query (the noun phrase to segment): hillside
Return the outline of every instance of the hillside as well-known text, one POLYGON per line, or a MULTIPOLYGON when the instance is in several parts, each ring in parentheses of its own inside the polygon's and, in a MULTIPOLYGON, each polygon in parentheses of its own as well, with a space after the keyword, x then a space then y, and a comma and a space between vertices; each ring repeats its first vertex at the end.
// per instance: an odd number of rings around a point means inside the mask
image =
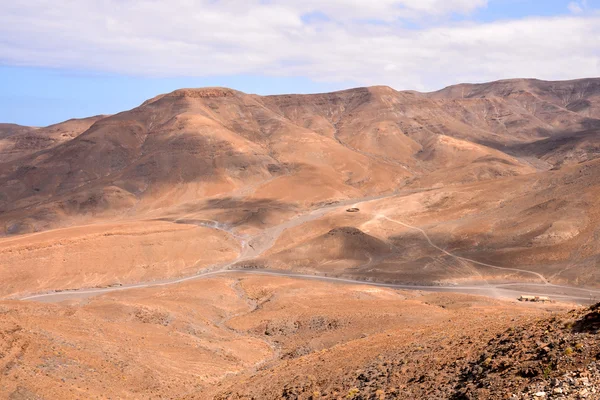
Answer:
POLYGON ((227 399, 309 399, 317 393, 334 398, 345 397, 356 387, 361 395, 380 393, 450 393, 454 386, 446 385, 442 391, 430 381, 432 366, 447 366, 440 378, 459 380, 461 368, 478 359, 489 340, 512 326, 522 326, 566 308, 559 305, 539 306, 500 301, 477 296, 434 294, 257 275, 237 274, 187 282, 177 285, 117 292, 85 300, 54 304, 32 302, 0 301, 0 368, 1 374, 0 398, 55 398, 68 399, 81 397, 227 399), (458 357, 463 357, 454 370, 450 365, 458 357))
POLYGON ((309 399, 467 399, 598 398, 598 305, 600 289, 600 78, 558 82, 521 79, 453 86, 428 94, 376 86, 322 94, 259 96, 225 88, 182 89, 155 97, 130 110, 38 128, 0 123, 0 361, 0 397, 12 399, 60 398, 309 399), (518 302, 521 294, 548 297, 550 302, 518 302))
MULTIPOLYGON (((254 398, 277 399, 305 399, 328 398, 368 399, 406 398, 425 399, 596 399, 600 390, 600 375, 597 363, 597 354, 600 344, 597 331, 599 326, 598 305, 569 312, 551 312, 547 315, 524 314, 504 319, 494 314, 492 310, 501 305, 483 304, 472 298, 436 297, 422 298, 433 319, 438 314, 427 306, 438 307, 451 319, 413 328, 412 333, 399 327, 378 335, 365 335, 360 339, 282 363, 253 375, 242 384, 236 383, 217 394, 216 399, 249 399, 254 398), (462 314, 472 312, 472 325, 464 326, 462 314), (484 310, 489 313, 487 318, 478 313, 484 310)), ((185 398, 196 399, 202 395, 192 395, 185 398)))
MULTIPOLYGON (((220 227, 231 240, 255 241, 262 248, 249 258, 244 243, 238 259, 272 269, 308 271, 401 283, 442 284, 468 282, 539 281, 535 274, 520 273, 515 270, 534 271, 555 284, 600 285, 598 234, 598 116, 599 78, 567 82, 513 80, 474 85, 458 85, 432 93, 403 92, 382 86, 311 95, 254 96, 226 88, 182 89, 150 99, 137 108, 114 115, 70 121, 42 129, 2 125, 3 157, 0 172, 0 225, 5 239, 0 239, 1 273, 15 275, 14 265, 25 265, 16 273, 35 277, 36 258, 18 259, 12 249, 30 243, 27 234, 48 231, 46 247, 55 249, 53 229, 93 226, 94 234, 114 235, 116 225, 132 231, 142 221, 186 222, 220 227), (362 233, 362 237, 329 235, 342 227, 362 233), (347 214, 343 205, 364 202, 358 214, 347 214), (429 242, 414 226, 429 232, 429 242), (451 255, 440 252, 436 245, 449 251, 451 255)), ((68 258, 51 256, 51 267, 58 276, 70 269, 68 258)), ((160 268, 152 262, 160 279, 183 273, 187 267, 160 268)), ((132 273, 124 275, 106 271, 97 283, 148 275, 132 273)), ((132 258, 126 249, 116 266, 132 258)), ((79 260, 95 257, 82 251, 79 260)))
POLYGON ((0 123, 0 159, 2 163, 10 162, 46 149, 49 149, 74 138, 85 131, 90 128, 92 124, 105 117, 103 116, 98 116, 82 119, 74 119, 46 127, 42 128, 35 128, 22 126, 14 124, 4 124, 0 123))

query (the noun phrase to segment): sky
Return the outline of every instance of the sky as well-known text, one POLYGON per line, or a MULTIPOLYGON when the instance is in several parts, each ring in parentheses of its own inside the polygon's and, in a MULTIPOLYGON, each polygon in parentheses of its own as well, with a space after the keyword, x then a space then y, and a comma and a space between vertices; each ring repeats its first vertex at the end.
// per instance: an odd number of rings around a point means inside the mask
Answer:
POLYGON ((224 86, 250 93, 265 94, 324 92, 359 86, 387 85, 399 90, 430 91, 461 82, 481 82, 510 78, 533 78, 557 80, 600 76, 600 0, 206 0, 36 0, 20 1, 0 0, 0 121, 32 126, 44 126, 71 118, 120 112, 137 106, 150 97, 184 87, 224 86))

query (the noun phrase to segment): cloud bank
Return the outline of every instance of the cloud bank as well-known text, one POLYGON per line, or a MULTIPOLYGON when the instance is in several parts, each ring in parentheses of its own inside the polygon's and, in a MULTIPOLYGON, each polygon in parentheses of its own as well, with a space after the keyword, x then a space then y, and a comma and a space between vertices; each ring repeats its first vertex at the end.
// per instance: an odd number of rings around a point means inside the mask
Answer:
POLYGON ((565 79, 600 75, 600 14, 584 11, 585 1, 569 6, 573 15, 478 23, 469 21, 468 15, 486 6, 487 0, 357 0, 305 1, 283 0, 170 0, 30 0, 26 2, 0 2, 0 64, 79 69, 147 76, 199 76, 244 74, 278 76, 303 76, 320 81, 341 81, 367 85, 386 84, 401 89, 433 90, 452 83, 467 81, 482 81, 512 77, 535 77, 545 79, 565 79))

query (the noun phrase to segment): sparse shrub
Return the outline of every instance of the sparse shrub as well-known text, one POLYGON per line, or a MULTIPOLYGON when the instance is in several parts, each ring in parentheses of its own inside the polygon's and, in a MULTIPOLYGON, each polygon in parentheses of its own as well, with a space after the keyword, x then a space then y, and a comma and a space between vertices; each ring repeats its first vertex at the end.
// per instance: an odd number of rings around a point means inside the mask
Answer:
POLYGON ((359 392, 359 389, 357 388, 354 388, 350 389, 346 397, 348 399, 354 399, 359 392))
POLYGON ((551 373, 553 369, 551 364, 549 364, 544 367, 542 372, 543 374, 544 379, 548 380, 550 377, 551 373))
POLYGON ((564 354, 567 356, 571 356, 572 355, 574 351, 573 349, 574 348, 568 347, 564 350, 564 354))
POLYGON ((565 329, 572 329, 574 327, 574 323, 573 321, 569 321, 564 324, 565 329))

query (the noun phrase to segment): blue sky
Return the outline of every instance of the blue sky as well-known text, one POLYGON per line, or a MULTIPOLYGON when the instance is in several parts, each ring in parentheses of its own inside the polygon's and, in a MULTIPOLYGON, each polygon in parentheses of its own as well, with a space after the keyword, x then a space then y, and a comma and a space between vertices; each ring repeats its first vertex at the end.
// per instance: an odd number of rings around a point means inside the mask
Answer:
POLYGON ((264 94, 323 92, 364 85, 383 84, 399 89, 434 90, 447 85, 466 81, 476 82, 515 77, 535 77, 545 79, 567 79, 600 75, 600 0, 565 1, 561 0, 341 0, 322 1, 310 0, 174 0, 168 3, 145 0, 56 0, 50 3, 43 0, 30 0, 25 6, 4 1, 0 6, 0 121, 36 126, 44 126, 71 118, 114 113, 135 107, 148 98, 183 87, 225 86, 246 92, 264 94))
MULTIPOLYGON (((561 0, 499 0, 488 2, 487 6, 479 9, 474 15, 474 19, 482 22, 486 22, 498 20, 522 18, 536 16, 548 16, 567 15, 572 13, 569 9, 569 3, 578 3, 576 2, 561 0)), ((589 10, 598 5, 598 0, 586 2, 589 10)))
POLYGON ((101 114, 111 114, 130 109, 159 94, 186 87, 224 86, 234 88, 243 92, 260 94, 289 93, 309 93, 339 90, 352 86, 352 83, 338 82, 317 82, 301 77, 279 77, 238 75, 199 77, 149 77, 53 68, 0 66, 0 122, 8 122, 31 126, 43 126, 73 118, 79 118, 101 114))

